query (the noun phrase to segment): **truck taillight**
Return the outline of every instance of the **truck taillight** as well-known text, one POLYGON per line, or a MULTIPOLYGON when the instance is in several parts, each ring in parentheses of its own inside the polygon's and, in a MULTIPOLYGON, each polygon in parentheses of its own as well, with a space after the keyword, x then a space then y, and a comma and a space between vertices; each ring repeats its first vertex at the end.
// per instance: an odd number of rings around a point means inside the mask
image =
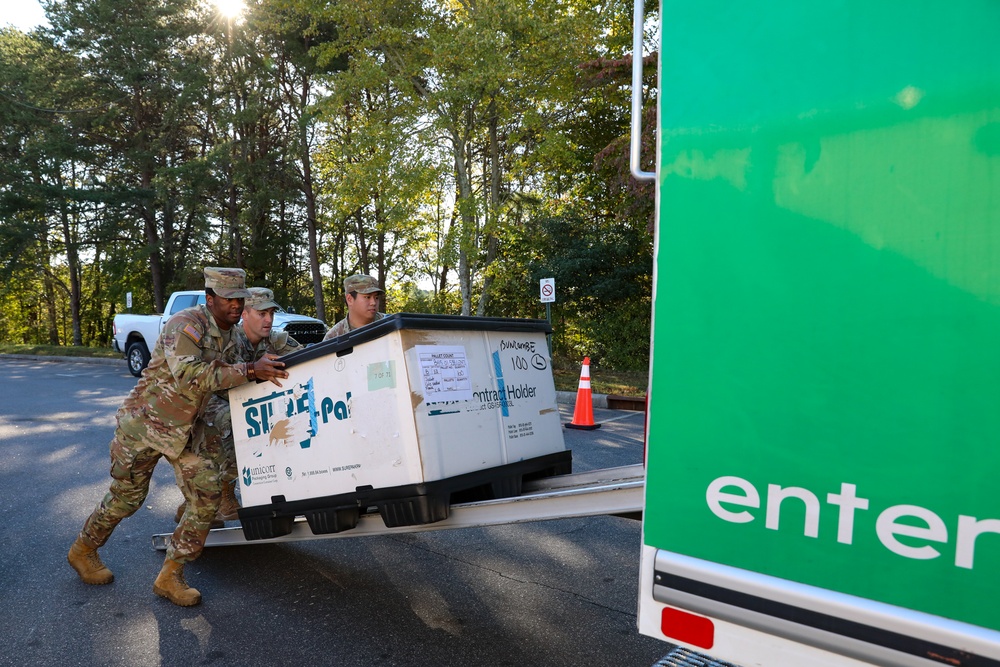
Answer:
POLYGON ((714 644, 714 624, 711 619, 690 613, 679 609, 667 607, 663 609, 661 617, 661 631, 666 637, 705 649, 711 649, 714 644))

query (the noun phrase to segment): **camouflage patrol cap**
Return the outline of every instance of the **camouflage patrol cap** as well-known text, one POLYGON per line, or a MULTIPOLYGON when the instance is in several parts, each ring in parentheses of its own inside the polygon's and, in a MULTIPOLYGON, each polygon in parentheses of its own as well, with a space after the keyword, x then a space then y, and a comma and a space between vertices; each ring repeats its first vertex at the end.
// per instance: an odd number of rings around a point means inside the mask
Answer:
POLYGON ((350 276, 344 280, 345 293, 349 293, 354 292, 362 294, 368 294, 376 292, 384 292, 375 278, 369 275, 360 274, 350 276))
POLYGON ((250 296, 245 299, 245 308, 251 308, 255 310, 262 311, 274 308, 279 308, 279 304, 274 301, 274 295, 271 289, 259 287, 249 287, 250 296))
POLYGON ((245 287, 245 271, 237 268, 204 267, 205 288, 210 288, 220 297, 229 299, 244 298, 250 297, 250 293, 245 287))

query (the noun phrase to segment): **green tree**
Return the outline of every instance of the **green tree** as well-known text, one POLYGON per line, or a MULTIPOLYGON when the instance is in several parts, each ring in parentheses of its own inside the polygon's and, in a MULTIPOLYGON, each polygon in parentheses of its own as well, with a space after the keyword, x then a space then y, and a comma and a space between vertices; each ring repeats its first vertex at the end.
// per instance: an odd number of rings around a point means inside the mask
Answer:
POLYGON ((161 311, 170 287, 183 281, 193 249, 202 246, 207 231, 206 212, 199 204, 197 181, 186 181, 181 177, 194 174, 185 166, 204 149, 197 129, 204 112, 205 70, 196 39, 201 18, 195 0, 137 0, 124 4, 110 0, 84 0, 72 3, 52 3, 49 7, 50 33, 59 46, 77 54, 84 78, 91 86, 90 98, 107 106, 91 131, 91 141, 101 144, 104 156, 100 180, 93 183, 93 190, 104 190, 105 206, 122 209, 104 216, 112 224, 138 223, 134 233, 127 234, 134 250, 148 257, 154 306, 161 311))
POLYGON ((427 124, 422 136, 429 152, 435 147, 449 165, 455 189, 455 226, 449 229, 446 252, 453 248, 464 314, 485 313, 489 299, 501 228, 511 223, 512 180, 507 175, 529 145, 533 131, 558 118, 561 102, 573 77, 573 64, 592 56, 598 28, 593 25, 593 12, 585 3, 527 2, 504 0, 497 2, 421 3, 402 0, 365 0, 338 4, 329 10, 342 27, 340 40, 323 46, 330 54, 351 54, 350 67, 358 80, 384 81, 413 105, 413 117, 427 124))
MULTIPOLYGON (((648 361, 649 319, 651 300, 653 186, 637 184, 629 173, 629 139, 631 7, 610 5, 605 8, 608 29, 599 57, 578 64, 571 96, 561 98, 561 117, 534 136, 534 149, 525 153, 519 164, 518 178, 535 185, 532 197, 522 197, 516 226, 508 228, 500 240, 502 245, 494 294, 494 314, 507 313, 533 317, 541 313, 536 296, 540 277, 556 277, 558 299, 553 308, 556 323, 555 352, 575 363, 588 354, 596 364, 625 369, 643 368, 648 361)), ((655 96, 647 93, 646 156, 651 156, 655 96)), ((655 68, 647 67, 649 90, 655 89, 655 68)), ((649 56, 646 65, 654 64, 656 56, 649 56)))
POLYGON ((288 139, 289 161, 294 168, 296 182, 302 198, 308 257, 309 279, 313 293, 313 304, 318 318, 326 320, 326 308, 321 269, 322 259, 320 247, 321 217, 324 213, 321 198, 321 185, 317 180, 314 156, 320 132, 319 114, 316 104, 321 95, 323 77, 342 70, 346 67, 346 58, 328 60, 321 65, 318 61, 313 48, 316 43, 336 39, 337 27, 329 21, 319 22, 296 8, 295 3, 283 0, 261 3, 259 26, 265 33, 274 53, 274 75, 280 94, 279 113, 288 139))
POLYGON ((389 287, 390 308, 487 315, 538 317, 537 279, 553 275, 559 284, 557 351, 624 367, 638 366, 648 339, 651 191, 629 179, 627 165, 631 7, 619 2, 520 0, 429 2, 410 0, 254 0, 242 20, 226 20, 201 0, 83 0, 49 3, 51 31, 0 38, 0 89, 21 103, 0 107, 0 271, 25 288, 4 284, 0 300, 21 299, 0 320, 0 335, 83 341, 107 338, 109 320, 127 290, 134 292, 136 310, 161 309, 170 290, 201 285, 200 266, 211 262, 245 267, 252 282, 272 287, 283 302, 332 321, 344 315, 339 284, 356 270, 374 274, 389 287))
POLYGON ((56 289, 68 297, 72 326, 68 339, 75 345, 83 344, 80 313, 81 295, 81 251, 88 245, 93 206, 88 200, 85 185, 91 175, 87 167, 88 148, 81 139, 87 123, 87 109, 71 108, 87 101, 86 91, 82 90, 75 60, 38 34, 27 35, 12 29, 0 30, 0 86, 8 100, 0 112, 0 131, 2 135, 0 177, 0 254, 5 260, 0 274, 8 278, 20 269, 33 268, 40 272, 47 311, 47 339, 50 344, 59 344, 61 338, 56 315, 56 289), (52 262, 55 257, 64 257, 66 270, 62 271, 52 262))

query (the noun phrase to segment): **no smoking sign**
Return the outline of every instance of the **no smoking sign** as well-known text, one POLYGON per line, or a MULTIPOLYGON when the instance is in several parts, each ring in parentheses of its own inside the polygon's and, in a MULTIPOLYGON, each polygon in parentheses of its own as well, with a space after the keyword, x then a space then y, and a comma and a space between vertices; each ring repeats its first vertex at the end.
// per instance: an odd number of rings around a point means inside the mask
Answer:
POLYGON ((555 278, 546 278, 540 280, 540 299, 542 303, 550 303, 555 302, 555 278))

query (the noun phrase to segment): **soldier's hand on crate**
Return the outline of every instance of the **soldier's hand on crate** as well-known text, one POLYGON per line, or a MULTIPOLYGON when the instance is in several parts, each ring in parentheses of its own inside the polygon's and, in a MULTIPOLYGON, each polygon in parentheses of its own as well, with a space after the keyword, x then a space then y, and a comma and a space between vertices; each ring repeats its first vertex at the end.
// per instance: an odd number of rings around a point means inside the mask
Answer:
POLYGON ((256 379, 263 381, 269 381, 280 387, 283 385, 277 380, 288 378, 288 372, 284 370, 285 363, 276 360, 278 355, 271 354, 267 354, 253 363, 253 368, 256 379))

